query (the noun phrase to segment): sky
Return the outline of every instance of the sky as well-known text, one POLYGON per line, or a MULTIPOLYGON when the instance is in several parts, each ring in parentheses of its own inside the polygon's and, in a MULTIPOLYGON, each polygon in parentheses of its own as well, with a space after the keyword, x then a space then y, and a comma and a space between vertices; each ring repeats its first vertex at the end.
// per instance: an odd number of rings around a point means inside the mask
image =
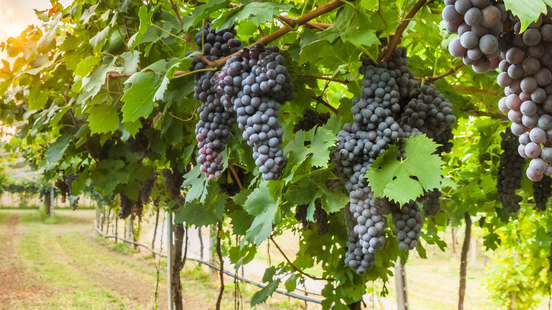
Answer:
MULTIPOLYGON (((18 35, 30 24, 34 24, 41 25, 42 23, 35 15, 34 9, 41 10, 48 9, 52 7, 49 0, 0 0, 0 26, 0 42, 4 42, 9 37, 18 35)), ((70 0, 61 0, 59 1, 64 7, 69 5, 74 1, 70 0)), ((0 59, 6 59, 7 55, 3 52, 0 52, 0 59)))

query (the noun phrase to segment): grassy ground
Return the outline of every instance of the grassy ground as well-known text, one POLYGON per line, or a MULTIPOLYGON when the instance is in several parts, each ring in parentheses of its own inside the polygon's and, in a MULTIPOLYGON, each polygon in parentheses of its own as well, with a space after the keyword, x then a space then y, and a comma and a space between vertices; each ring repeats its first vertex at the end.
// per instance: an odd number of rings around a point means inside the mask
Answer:
MULTIPOLYGON (((26 309, 30 308, 49 309, 152 309, 154 305, 154 291, 156 283, 158 260, 154 260, 150 256, 134 255, 134 250, 120 242, 115 244, 97 236, 91 227, 95 213, 88 211, 58 211, 55 225, 45 223, 37 211, 0 211, 0 242, 4 243, 9 234, 18 231, 13 237, 12 248, 0 247, 0 257, 14 257, 13 261, 4 270, 2 266, 9 263, 5 260, 0 260, 0 269, 6 272, 0 272, 0 280, 5 279, 5 285, 0 281, 0 309, 26 309), (23 291, 22 287, 31 288, 40 293, 35 294, 30 298, 13 298, 5 292, 23 291), (12 285, 7 281, 16 274, 21 275, 21 281, 12 285)), ((218 280, 190 261, 183 270, 182 279, 186 309, 213 309, 219 289, 218 280)), ((299 309, 303 304, 279 295, 270 299, 267 304, 255 308, 257 309, 299 309)), ((159 296, 156 303, 160 309, 167 309, 165 266, 161 262, 160 267, 159 296)), ((223 300, 223 309, 234 309, 234 285, 231 278, 225 277, 225 294, 223 300)), ((242 303, 247 306, 251 297, 258 289, 241 284, 242 303)))

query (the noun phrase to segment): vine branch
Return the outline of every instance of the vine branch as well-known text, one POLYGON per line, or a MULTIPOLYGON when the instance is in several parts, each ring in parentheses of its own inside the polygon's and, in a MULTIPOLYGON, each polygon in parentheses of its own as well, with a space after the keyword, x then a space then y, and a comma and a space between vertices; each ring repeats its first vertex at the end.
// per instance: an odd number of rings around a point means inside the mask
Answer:
POLYGON ((414 16, 426 2, 426 0, 418 0, 414 6, 408 13, 401 21, 393 37, 386 53, 383 60, 387 62, 390 58, 393 51, 398 44, 402 36, 402 34, 407 27, 410 21, 414 16))
POLYGON ((460 63, 453 68, 452 68, 447 72, 438 75, 425 77, 415 77, 416 80, 420 80, 424 79, 428 81, 433 82, 437 80, 445 77, 451 75, 455 74, 456 72, 464 66, 464 63, 460 63))
POLYGON ((230 162, 228 162, 228 166, 232 173, 240 189, 241 192, 242 190, 243 192, 244 188, 232 163, 230 162))
POLYGON ((460 111, 463 112, 473 116, 482 117, 490 117, 494 119, 505 120, 509 120, 507 116, 503 114, 497 113, 493 113, 484 111, 476 110, 464 110, 460 111))
POLYGON ((224 264, 222 255, 221 250, 221 240, 220 235, 222 231, 222 223, 220 220, 218 223, 217 237, 216 250, 220 263, 220 283, 221 285, 216 305, 216 310, 220 310, 221 303, 223 295, 224 289, 224 279, 223 266, 224 264))
POLYGON ((335 281, 335 279, 331 278, 322 278, 311 275, 306 273, 297 267, 293 264, 275 241, 273 237, 274 236, 270 236, 270 239, 287 262, 296 272, 298 272, 303 275, 314 280, 322 280, 330 282, 335 281))
POLYGON ((345 80, 335 79, 322 76, 310 75, 302 75, 302 77, 307 78, 314 79, 327 80, 325 81, 337 82, 343 84, 347 84, 351 81, 345 80))
POLYGON ((338 110, 327 102, 320 96, 313 96, 311 97, 317 101, 317 102, 322 104, 324 105, 334 112, 334 114, 338 114, 338 110))
POLYGON ((470 87, 467 87, 459 85, 453 85, 453 89, 460 91, 475 93, 487 94, 488 95, 494 96, 498 95, 498 91, 496 90, 487 90, 470 87))

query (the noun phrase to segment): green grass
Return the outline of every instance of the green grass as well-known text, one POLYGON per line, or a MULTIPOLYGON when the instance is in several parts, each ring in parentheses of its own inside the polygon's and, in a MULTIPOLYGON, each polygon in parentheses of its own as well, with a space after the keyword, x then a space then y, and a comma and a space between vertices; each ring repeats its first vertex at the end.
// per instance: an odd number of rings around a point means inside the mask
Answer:
MULTIPOLYGON (((19 244, 18 253, 24 260, 25 267, 39 279, 50 284, 55 292, 49 298, 32 305, 41 308, 64 309, 134 309, 132 302, 123 298, 119 294, 101 288, 93 282, 87 281, 82 269, 72 266, 61 256, 56 254, 63 252, 62 245, 56 242, 52 235, 48 233, 49 227, 42 223, 39 213, 31 213, 30 216, 23 216, 22 221, 29 230, 19 244)), ((84 242, 81 247, 86 248, 84 242)))

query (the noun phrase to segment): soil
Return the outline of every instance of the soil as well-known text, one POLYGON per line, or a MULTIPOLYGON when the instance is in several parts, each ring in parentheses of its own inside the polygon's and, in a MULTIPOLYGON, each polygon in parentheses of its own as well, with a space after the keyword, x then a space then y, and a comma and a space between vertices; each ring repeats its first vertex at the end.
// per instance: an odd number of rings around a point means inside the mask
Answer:
POLYGON ((15 239, 18 234, 18 225, 20 217, 18 214, 11 214, 0 228, 0 309, 9 309, 22 300, 31 300, 39 298, 43 295, 48 296, 49 294, 44 285, 40 285, 34 277, 25 273, 19 257, 14 251, 14 245, 15 239))

